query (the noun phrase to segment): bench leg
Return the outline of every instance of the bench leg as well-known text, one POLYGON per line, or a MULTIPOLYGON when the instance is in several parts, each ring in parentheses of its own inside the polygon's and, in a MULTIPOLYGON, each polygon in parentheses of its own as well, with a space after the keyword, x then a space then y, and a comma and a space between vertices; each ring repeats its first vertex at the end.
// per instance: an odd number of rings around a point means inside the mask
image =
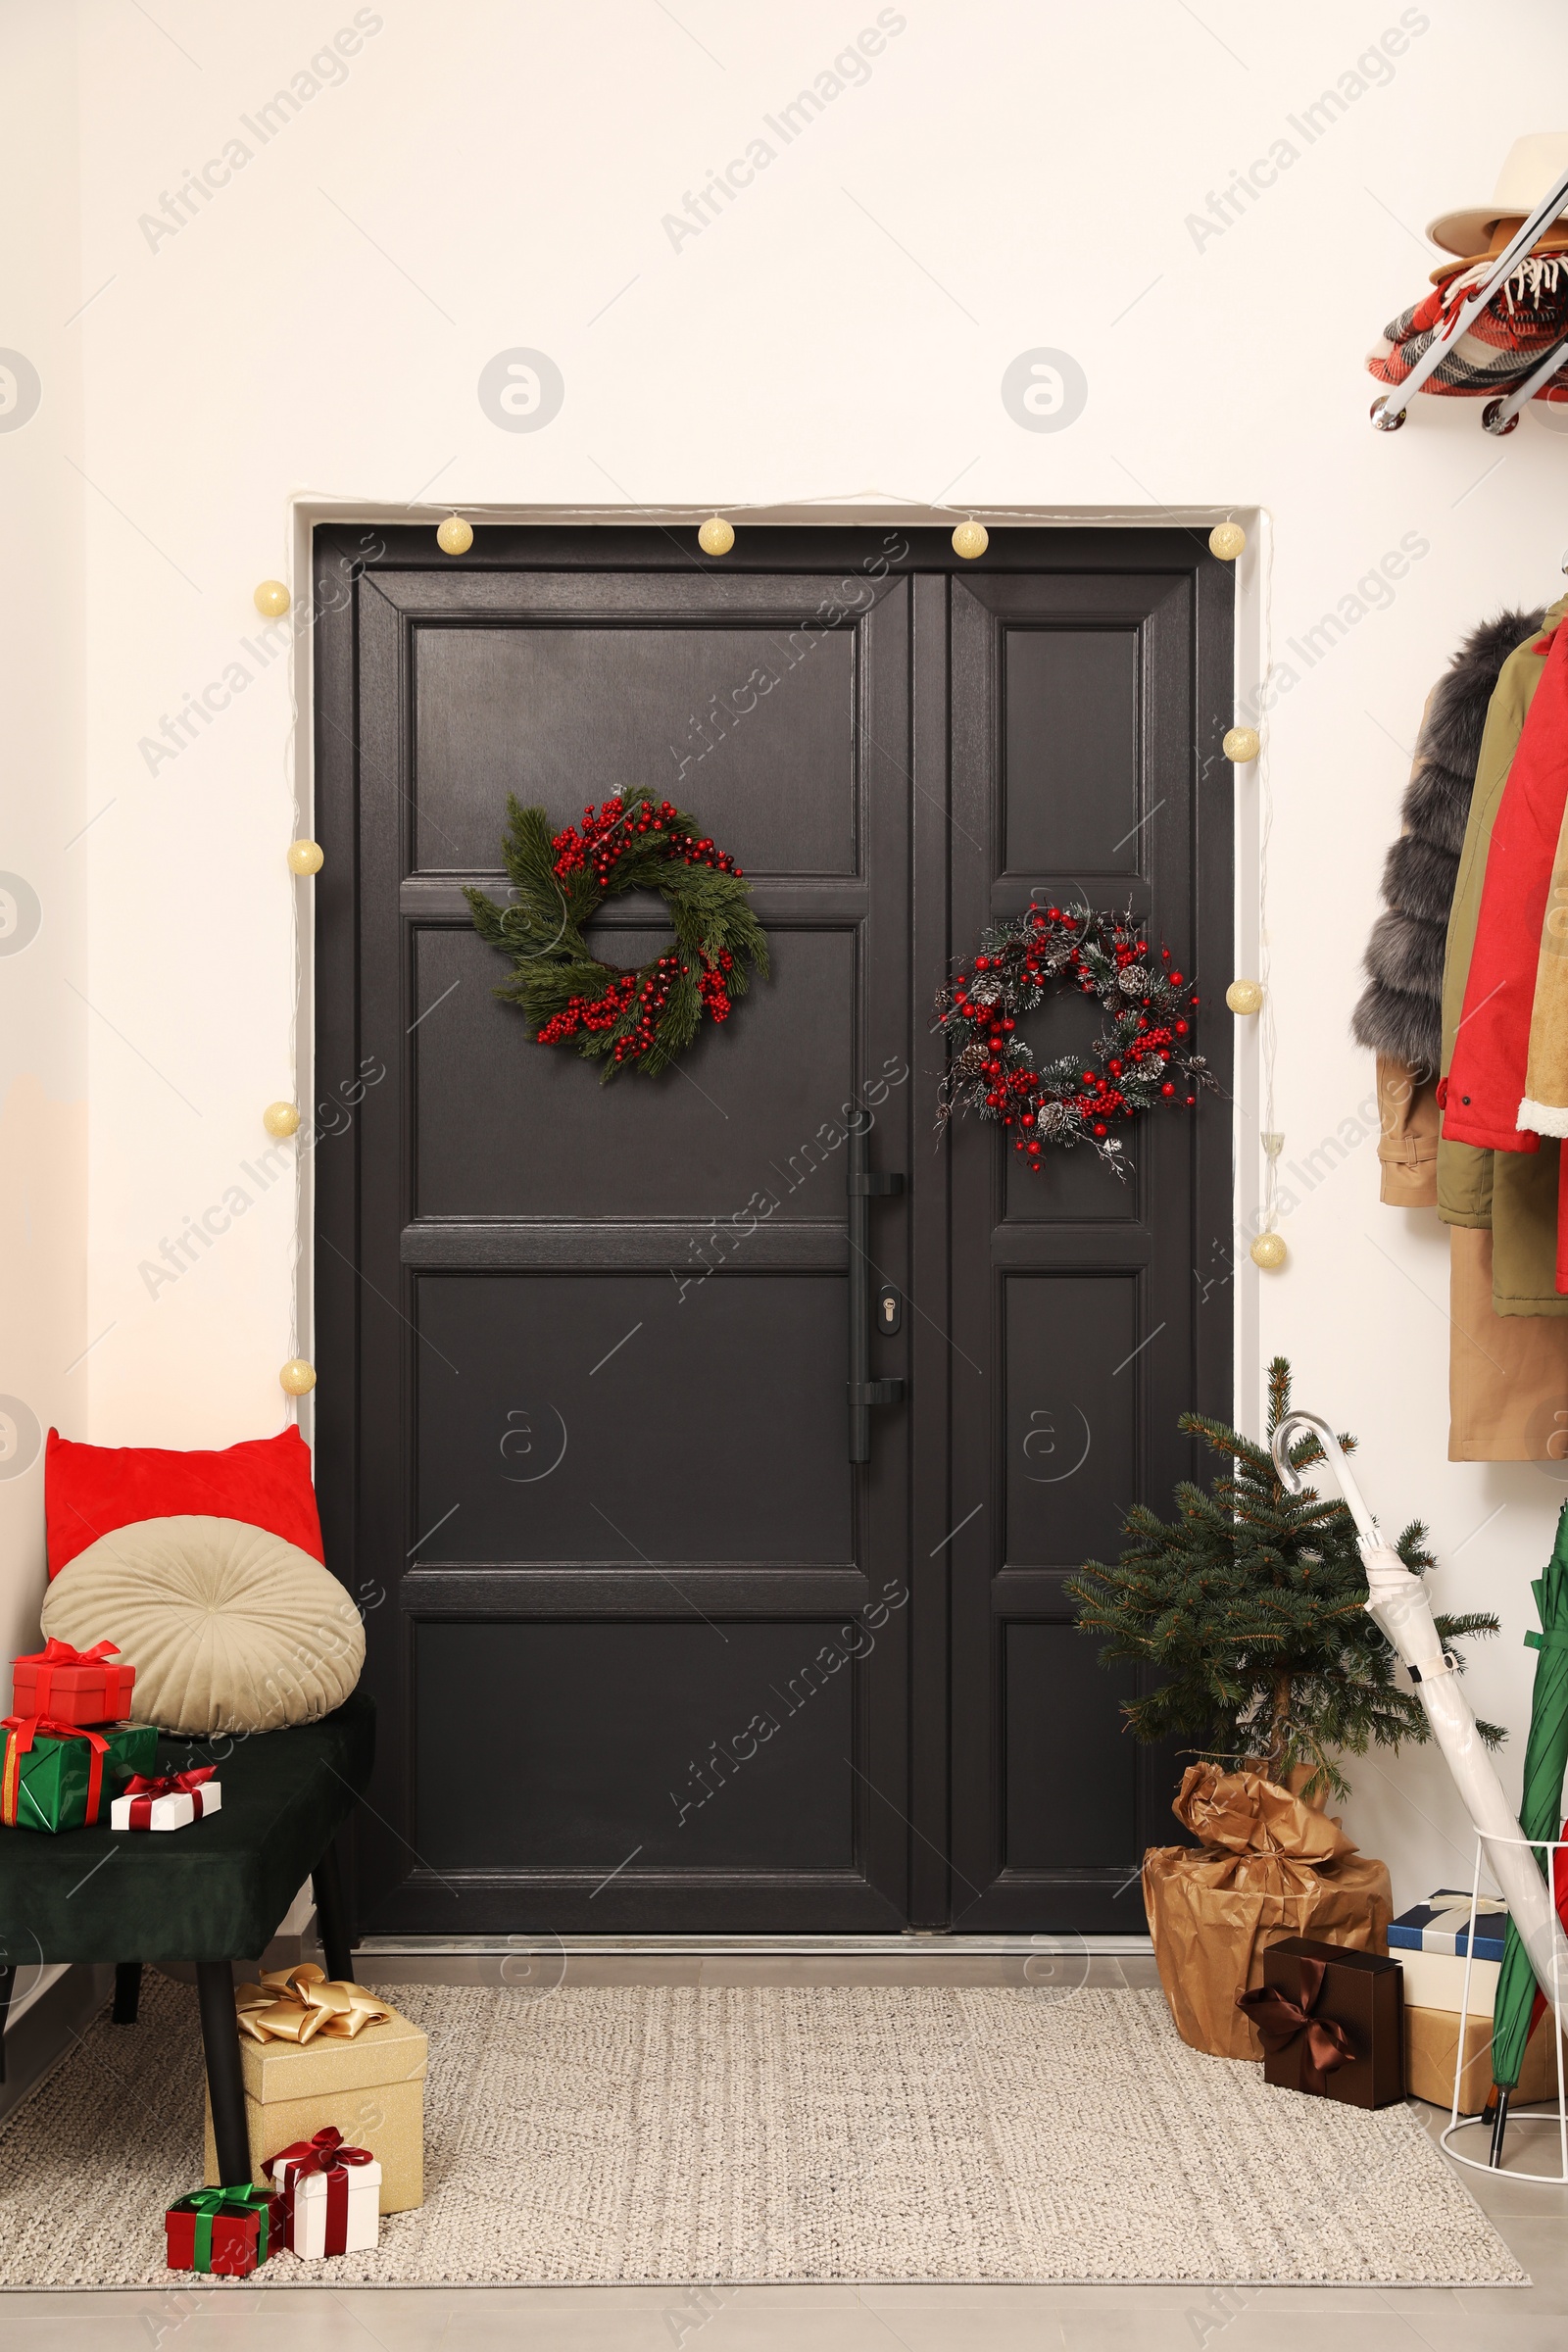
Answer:
POLYGON ((16 1973, 15 1964, 0 1964, 0 2084, 5 2082, 4 2034, 16 1973))
POLYGON ((139 1962, 116 1963, 115 1988, 111 2022, 116 2025, 133 2025, 137 2022, 143 1964, 139 1962))
POLYGON ((312 1875, 312 1883, 327 1976, 333 1980, 352 1980, 352 1940, 344 1899, 338 1852, 335 1839, 326 1849, 312 1875))
POLYGON ((252 2176, 243 2079, 234 2002, 232 1967, 228 1961, 205 1961, 196 1963, 199 2000, 220 2181, 223 2186, 249 2182, 252 2176))

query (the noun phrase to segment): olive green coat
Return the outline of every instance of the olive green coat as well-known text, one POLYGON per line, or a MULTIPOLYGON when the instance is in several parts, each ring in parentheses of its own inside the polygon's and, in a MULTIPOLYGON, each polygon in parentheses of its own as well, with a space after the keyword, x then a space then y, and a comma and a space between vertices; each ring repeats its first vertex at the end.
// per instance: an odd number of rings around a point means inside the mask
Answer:
MULTIPOLYGON (((1559 1295, 1555 1285, 1559 1146, 1555 1138, 1544 1137, 1537 1152, 1497 1152, 1443 1140, 1438 1152, 1438 1201, 1440 1218, 1452 1225, 1492 1229, 1494 1303, 1497 1315, 1568 1315, 1568 1296, 1559 1295)), ((1527 640, 1505 662, 1489 707, 1447 932, 1443 1009, 1443 1073, 1446 1076, 1462 1012, 1493 829, 1518 741, 1544 664, 1534 651, 1540 636, 1527 640)), ((1545 612, 1542 634, 1568 614, 1567 595, 1545 612)))

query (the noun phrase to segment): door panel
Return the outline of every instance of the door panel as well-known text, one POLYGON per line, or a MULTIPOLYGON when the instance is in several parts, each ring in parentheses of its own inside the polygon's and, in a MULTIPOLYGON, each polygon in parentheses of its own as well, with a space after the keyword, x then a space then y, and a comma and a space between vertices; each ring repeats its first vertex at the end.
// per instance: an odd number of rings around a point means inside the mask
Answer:
MULTIPOLYGON (((843 1178, 816 1176, 825 1159, 809 1148, 819 1126, 851 1094, 855 1073, 855 935, 850 927, 809 931, 768 924, 771 980, 756 981, 727 1024, 705 1024, 668 1085, 631 1075, 603 1086, 572 1054, 534 1047, 523 1034, 520 1013, 491 993, 507 967, 471 931, 426 927, 416 934, 415 1128, 416 1215, 423 1218, 738 1218, 743 1226, 776 1218, 813 1219, 843 1226, 843 1178), (473 1104, 483 1102, 487 1149, 473 1151, 473 1104)), ((607 963, 635 965, 667 948, 672 933, 601 924, 589 934, 595 951, 607 963)))
POLYGON ((855 1867, 855 1806, 841 1759, 854 1744, 853 1679, 816 1661, 837 1654, 833 1622, 759 1625, 733 1620, 714 1624, 605 1623, 441 1624, 420 1626, 416 1665, 421 1750, 429 1753, 416 1835, 420 1848, 439 1871, 561 1872, 597 1856, 601 1877, 634 1860, 641 1869, 851 1874, 855 1867), (473 1787, 527 1789, 527 1804, 474 1804, 473 1787), (473 1718, 475 1737, 458 1745, 446 1731, 457 1712, 473 1718), (657 1711, 646 1704, 650 1682, 661 1694, 657 1711))
POLYGON ((1092 1873, 1124 1841, 1126 1821, 1137 1812, 1140 1774, 1138 1752, 1122 1729, 1115 1702, 1136 1690, 1136 1677, 1128 1666, 1102 1678, 1085 1670, 1082 1639, 1070 1624, 1015 1620, 1005 1627, 1002 1660, 1005 1726, 1004 1865, 1008 1874, 1047 1880, 1092 1873))
MULTIPOLYGON (((392 1079, 368 1098, 357 1133, 356 1234, 323 1250, 353 1267, 358 1418, 356 1531, 392 1596, 371 1630, 369 1669, 382 1720, 377 1793, 360 1838, 359 1898, 368 1924, 447 1934, 517 1928, 893 1928, 906 1917, 907 1413, 883 1411, 878 1461, 853 1476, 848 1456, 846 1121, 873 1128, 877 1165, 907 1166, 907 582, 861 575, 848 600, 827 579, 616 565, 425 569, 395 546, 358 609, 359 781, 335 845, 358 867, 360 1027, 406 1041, 392 1079), (633 781, 683 801, 753 874, 775 969, 665 1077, 599 1084, 599 1069, 536 1046, 519 1011, 492 996, 507 966, 474 939, 463 884, 496 885, 507 791, 542 804, 557 827, 633 781), (827 1648, 831 1693, 778 1731, 779 1752, 672 1841, 670 1774, 744 1737, 769 1675, 783 1685, 827 1648), (561 1773, 540 1760, 571 1730, 580 1803, 525 1828, 475 1788, 513 1788, 525 1811, 554 1803, 561 1773), (525 1731, 509 1703, 480 1739, 465 1686, 495 1694, 502 1658, 538 1723, 525 1731), (799 1775, 799 1814, 781 1822, 778 1789, 799 1775)), ((608 906, 595 931, 607 959, 634 963, 669 938, 661 901, 648 893, 608 906)), ((891 1200, 875 1217, 878 1254, 903 1285, 907 1215, 891 1200)), ((898 1373, 901 1345, 886 1341, 877 1372, 898 1373)))
MULTIPOLYGON (((317 1469, 328 1557, 364 1599, 379 1732, 375 1788, 354 1830, 360 1926, 412 1934, 1137 1929, 1136 1860, 1162 1828, 1175 1769, 1126 1739, 1119 1708, 1135 1680, 1099 1669, 1064 1588, 1084 1556, 1114 1554, 1121 1512, 1195 1467, 1176 1413, 1230 1409, 1229 1126, 1224 1098, 1135 1130, 1125 1185, 1081 1152, 1028 1173, 992 1129, 962 1122, 939 1143, 931 1000, 988 923, 1040 900, 1134 906, 1215 1000, 1199 1040, 1227 1081, 1231 772, 1217 758, 1229 712, 1231 574, 1188 532, 1000 531, 980 567, 958 564, 945 532, 751 530, 722 565, 696 560, 662 530, 485 528, 467 559, 440 556, 428 529, 392 530, 368 567, 352 531, 318 533, 321 568, 357 565, 353 603, 323 594, 318 638, 316 1053, 323 1092, 372 1054, 387 1071, 316 1156, 317 1469), (470 923, 464 884, 505 890, 500 844, 509 790, 562 823, 634 781, 690 807, 748 871, 774 969, 662 1080, 618 1080, 534 1043, 470 923), (905 1382, 904 1400, 872 1408, 871 1461, 850 1463, 847 1383, 851 1286, 893 1293, 896 1332, 873 1327, 865 1378, 905 1382), (846 1179, 851 1130, 904 1192, 869 1197, 865 1258, 851 1255, 846 1179)), ((597 952, 629 967, 670 937, 658 897, 630 893, 595 920, 597 952)), ((1097 1009, 1064 998, 1029 1020, 1041 1054, 1093 1044, 1097 1009)))
POLYGON ((418 1341, 416 1522, 441 1534, 420 1546, 421 1560, 546 1562, 851 1564, 854 1553, 851 1482, 844 1436, 844 1275, 737 1272, 734 1262, 679 1289, 669 1273, 419 1275, 415 1292, 418 1341))
POLYGON ((1002 791, 1005 873, 1031 879, 1043 873, 1091 869, 1107 875, 1139 871, 1136 837, 1140 816, 1141 634, 1134 628, 1012 627, 1004 629, 1000 650, 1004 715, 1002 791))
POLYGON ((1122 1514, 1135 1494, 1137 1480, 1135 1393, 1131 1379, 1139 1316, 1138 1276, 1016 1273, 1004 1277, 1000 1303, 1004 1332, 1004 1564, 1010 1568, 1074 1568, 1090 1557, 1115 1556, 1122 1514))
MULTIPOLYGON (((1033 1172, 1016 1154, 1004 1153, 1003 1215, 1007 1225, 1069 1221, 1116 1224, 1136 1223, 1144 1213, 1139 1153, 1129 1153, 1135 1163, 1132 1179, 1122 1180, 1093 1153, 1077 1151, 1043 1156, 1039 1169, 1033 1172)), ((1102 1032, 1104 1020, 1095 1000, 1063 991, 1020 1020, 1018 1033, 1042 1063, 1063 1053, 1090 1050, 1102 1032)), ((1083 894, 1071 884, 1063 895, 1081 904, 1083 894)), ((1115 895, 1092 903, 1114 906, 1115 895)))
MULTIPOLYGON (((1136 1877, 1142 1849, 1163 1832, 1172 1761, 1135 1748, 1122 1728, 1118 1701, 1129 1686, 1099 1669, 1094 1642, 1075 1633, 1064 1584, 1086 1556, 1115 1557, 1122 1513, 1138 1498, 1163 1502, 1192 1458, 1175 1423, 1229 1356, 1217 1316, 1199 1312, 1199 1233, 1230 1230, 1213 1150, 1224 1123, 1208 1102, 1194 1115, 1143 1118, 1125 1139, 1132 1169, 1125 1183, 1084 1152, 1054 1156, 1033 1175, 999 1128, 959 1122, 952 1136, 953 1329, 956 1352, 978 1368, 973 1409, 955 1413, 952 1497, 953 1919, 961 1928, 1143 1931, 1136 1877)), ((985 923, 1037 903, 1133 908, 1185 971, 1224 961, 1229 913, 1226 811, 1221 795, 1205 808, 1201 859, 1196 783, 1216 743, 1228 693, 1228 599, 1205 567, 962 577, 952 588, 953 917, 955 954, 972 954, 985 923)), ((1090 1042, 1101 1026, 1093 1006, 1069 999, 1033 1015, 1028 1039, 1042 1053, 1090 1042)), ((1200 1039, 1223 1081, 1229 1072, 1226 1016, 1207 1014, 1200 1039)))
MULTIPOLYGON (((636 592, 652 583, 627 581, 614 625, 490 629, 421 626, 415 644, 416 871, 500 872, 494 811, 511 791, 571 818, 622 783, 657 782, 662 797, 698 802, 706 823, 722 806, 724 845, 749 874, 847 874, 857 871, 856 632, 810 630, 797 612, 767 629, 726 625, 717 644, 712 626, 635 626, 636 592)), ((562 595, 563 584, 543 581, 540 596, 562 595)), ((708 581, 690 583, 707 602, 708 581)))

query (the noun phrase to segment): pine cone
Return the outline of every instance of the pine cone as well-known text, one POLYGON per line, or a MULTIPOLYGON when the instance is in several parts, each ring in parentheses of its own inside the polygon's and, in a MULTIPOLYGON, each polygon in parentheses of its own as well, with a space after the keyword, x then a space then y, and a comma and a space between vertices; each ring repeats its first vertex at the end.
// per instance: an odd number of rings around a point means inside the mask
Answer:
POLYGON ((953 1063, 953 1073, 956 1077, 966 1078, 978 1075, 984 1068, 987 1058, 987 1048, 977 1043, 971 1043, 964 1047, 953 1063))
POLYGON ((1054 1140, 1071 1129, 1073 1125, 1073 1115, 1066 1105, 1059 1102, 1047 1102, 1036 1113, 1036 1135, 1046 1141, 1054 1140))
POLYGON ((1152 979, 1147 968, 1139 964, 1132 964, 1123 969, 1118 978, 1117 985, 1122 993, 1132 999, 1139 999, 1152 992, 1152 979))

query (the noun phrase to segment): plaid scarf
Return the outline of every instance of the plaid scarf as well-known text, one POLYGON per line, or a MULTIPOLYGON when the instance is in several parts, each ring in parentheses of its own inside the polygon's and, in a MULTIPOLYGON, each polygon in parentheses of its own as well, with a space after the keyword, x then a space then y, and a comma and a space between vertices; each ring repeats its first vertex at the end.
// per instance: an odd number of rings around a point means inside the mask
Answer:
MULTIPOLYGON (((1501 396, 1523 382, 1556 342, 1568 332, 1568 257, 1530 256, 1520 262, 1484 311, 1452 345, 1422 390, 1451 397, 1501 396)), ((1366 363, 1373 376, 1390 387, 1401 384, 1437 338, 1448 331, 1453 316, 1484 279, 1493 263, 1485 259, 1458 272, 1391 321, 1366 363)), ((1568 402, 1568 357, 1563 366, 1535 398, 1568 402)))

